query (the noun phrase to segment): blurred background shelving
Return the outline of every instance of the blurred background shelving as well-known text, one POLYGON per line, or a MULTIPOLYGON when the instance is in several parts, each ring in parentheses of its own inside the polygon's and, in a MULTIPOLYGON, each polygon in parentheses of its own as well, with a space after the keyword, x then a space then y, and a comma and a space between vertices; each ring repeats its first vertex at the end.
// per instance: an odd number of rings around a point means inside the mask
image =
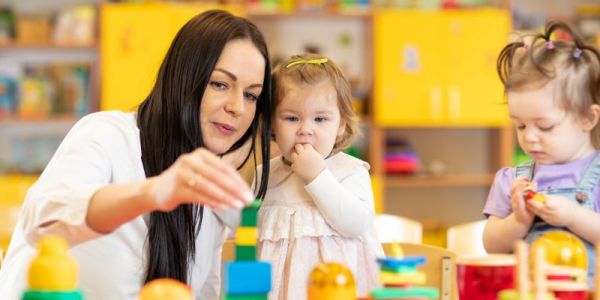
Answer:
POLYGON ((352 149, 352 153, 370 161, 377 211, 413 218, 425 224, 424 242, 443 246, 443 230, 449 226, 482 218, 481 212, 495 173, 500 167, 512 165, 516 155, 516 145, 503 101, 502 89, 495 73, 495 58, 512 31, 538 28, 551 18, 568 20, 576 24, 589 38, 600 44, 600 9, 594 1, 491 0, 376 0, 304 1, 282 0, 207 2, 189 1, 112 3, 98 0, 0 0, 0 192, 0 211, 18 205, 70 127, 82 116, 93 111, 111 109, 132 110, 147 94, 155 79, 156 71, 173 36, 188 19, 203 10, 219 7, 250 18, 266 36, 274 64, 294 53, 317 52, 331 57, 343 70, 351 83, 357 111, 361 114, 364 136, 352 149), (392 165, 391 158, 398 149, 410 154, 411 165, 392 165))

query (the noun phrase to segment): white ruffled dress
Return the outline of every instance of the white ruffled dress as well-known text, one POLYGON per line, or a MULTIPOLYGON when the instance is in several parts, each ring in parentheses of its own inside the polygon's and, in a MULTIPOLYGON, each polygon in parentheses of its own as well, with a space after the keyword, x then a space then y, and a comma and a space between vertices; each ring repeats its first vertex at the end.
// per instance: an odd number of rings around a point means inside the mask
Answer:
MULTIPOLYGON (((338 262, 348 267, 354 274, 358 296, 366 296, 372 288, 378 287, 379 269, 375 259, 383 254, 383 250, 375 235, 373 224, 373 199, 368 170, 368 164, 344 153, 338 153, 325 160, 328 170, 323 171, 311 184, 305 185, 279 157, 271 159, 271 172, 266 196, 259 212, 258 226, 259 230, 259 259, 271 262, 273 278, 269 300, 281 300, 306 299, 307 284, 310 273, 319 262, 338 262), (352 237, 342 235, 329 224, 317 206, 317 201, 341 201, 339 205, 359 205, 359 212, 364 207, 364 222, 358 229, 359 234, 352 237), (331 195, 341 195, 334 189, 344 189, 361 201, 344 201, 345 199, 332 199, 331 195), (327 176, 334 176, 337 181, 327 181, 327 176)), ((355 226, 353 216, 339 215, 331 219, 355 226)), ((343 207, 340 212, 346 211, 343 207)))

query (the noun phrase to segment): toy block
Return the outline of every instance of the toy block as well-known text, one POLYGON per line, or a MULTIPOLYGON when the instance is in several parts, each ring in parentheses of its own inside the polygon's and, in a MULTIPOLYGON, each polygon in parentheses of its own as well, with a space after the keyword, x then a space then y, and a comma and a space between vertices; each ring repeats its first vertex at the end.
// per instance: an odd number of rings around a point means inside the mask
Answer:
POLYGON ((416 266, 424 264, 426 262, 426 258, 422 256, 405 256, 407 257, 399 258, 390 257, 382 258, 378 258, 377 261, 381 266, 394 269, 402 267, 410 268, 414 269, 416 266))
POLYGON ((373 299, 381 299, 416 298, 439 299, 439 293, 436 288, 422 287, 412 287, 414 288, 406 289, 385 288, 375 289, 370 292, 373 299))
POLYGON ((242 246, 236 245, 235 250, 235 260, 238 261, 255 261, 256 259, 256 246, 242 246))
POLYGON ((237 261, 233 262, 226 262, 224 268, 224 294, 229 295, 263 294, 268 294, 271 288, 271 264, 263 261, 237 261))
POLYGON ((380 281, 385 285, 389 284, 392 285, 397 285, 418 284, 425 284, 426 280, 426 276, 424 272, 404 273, 391 273, 382 271, 380 274, 380 281))
POLYGON ((236 245, 239 246, 255 246, 257 243, 257 228, 255 227, 238 227, 236 230, 236 245))
POLYGON ((257 225, 257 217, 258 211, 262 203, 263 202, 259 200, 255 200, 246 207, 242 209, 241 218, 241 222, 240 226, 245 227, 256 227, 257 225))
POLYGON ((252 294, 250 295, 225 295, 223 299, 224 300, 267 300, 268 298, 268 294, 252 294))

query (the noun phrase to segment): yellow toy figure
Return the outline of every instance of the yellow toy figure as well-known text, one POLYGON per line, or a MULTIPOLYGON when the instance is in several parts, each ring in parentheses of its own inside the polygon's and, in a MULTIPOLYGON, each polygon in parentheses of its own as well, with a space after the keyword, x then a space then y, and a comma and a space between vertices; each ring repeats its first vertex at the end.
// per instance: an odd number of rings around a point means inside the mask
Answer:
POLYGON ((545 249, 546 257, 546 261, 550 264, 554 265, 575 267, 587 270, 587 254, 585 246, 581 240, 574 235, 564 231, 551 231, 541 235, 532 245, 532 255, 534 255, 533 250, 538 247, 542 247, 545 249))
POLYGON ((356 291, 354 279, 350 270, 341 264, 337 263, 321 263, 314 268, 310 275, 308 290, 308 300, 327 300, 331 299, 342 300, 352 300, 356 299, 356 291))
POLYGON ((173 299, 182 300, 194 300, 193 295, 190 287, 174 279, 163 278, 161 279, 157 279, 150 282, 145 285, 140 292, 138 299, 141 300, 169 300, 173 299))
POLYGON ((83 297, 80 291, 76 290, 78 281, 78 271, 76 261, 68 255, 68 245, 65 240, 57 236, 48 236, 40 239, 38 246, 39 251, 37 256, 31 262, 28 275, 28 284, 29 288, 23 295, 22 300, 82 300, 83 297))

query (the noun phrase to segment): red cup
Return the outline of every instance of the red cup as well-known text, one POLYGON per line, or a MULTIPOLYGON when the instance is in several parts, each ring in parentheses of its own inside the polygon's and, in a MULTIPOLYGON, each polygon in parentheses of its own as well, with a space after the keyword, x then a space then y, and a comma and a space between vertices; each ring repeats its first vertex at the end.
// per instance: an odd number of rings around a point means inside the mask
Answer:
POLYGON ((514 287, 514 273, 516 261, 513 255, 494 254, 485 256, 462 256, 457 259, 457 280, 459 296, 459 300, 496 300, 498 292, 505 289, 510 289, 514 287))

